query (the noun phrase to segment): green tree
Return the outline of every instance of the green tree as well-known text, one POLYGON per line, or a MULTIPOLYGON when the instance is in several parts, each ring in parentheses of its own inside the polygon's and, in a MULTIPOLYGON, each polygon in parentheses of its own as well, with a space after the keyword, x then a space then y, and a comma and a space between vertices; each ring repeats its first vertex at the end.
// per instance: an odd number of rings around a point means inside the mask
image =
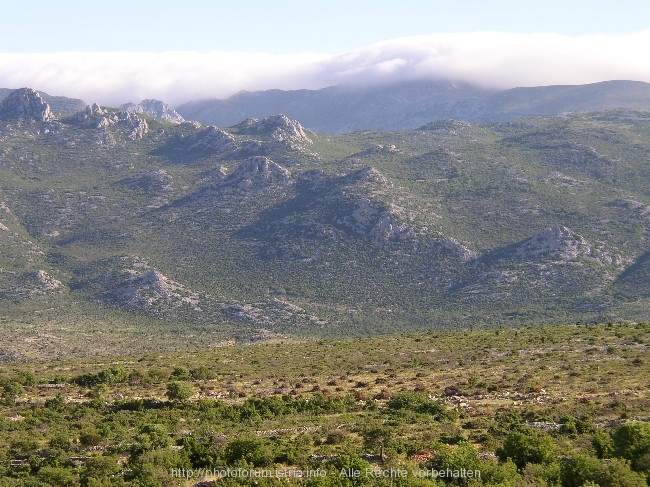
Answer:
POLYGON ((24 371, 19 374, 18 381, 21 385, 26 386, 34 386, 37 384, 37 380, 36 375, 32 372, 28 371, 24 371))
POLYGON ((81 445, 85 447, 92 446, 100 445, 103 439, 103 438, 99 431, 92 425, 86 425, 79 434, 79 441, 81 445))
POLYGON ((500 460, 504 461, 509 458, 516 464, 518 469, 522 469, 527 463, 535 463, 539 464, 551 462, 555 455, 553 440, 547 435, 527 428, 513 431, 506 437, 502 447, 496 449, 496 453, 500 460))
POLYGON ((371 464, 367 461, 361 458, 353 452, 348 451, 342 453, 326 464, 330 467, 330 472, 328 476, 339 481, 345 481, 339 484, 335 483, 332 485, 349 485, 353 486, 372 485, 373 481, 372 477, 365 475, 366 469, 371 468, 371 464), (360 476, 354 477, 352 473, 356 471, 360 472, 360 476))
POLYGON ((189 371, 184 367, 178 366, 173 369, 171 376, 177 380, 187 380, 190 378, 189 371))
POLYGON ((592 445, 596 452, 597 458, 612 458, 614 451, 614 443, 610 434, 602 431, 596 431, 592 440, 592 445))
POLYGON ((480 470, 480 461, 476 447, 465 441, 454 447, 442 444, 435 446, 436 456, 432 463, 433 467, 438 470, 457 470, 463 468, 467 470, 480 470))
POLYGON ((260 438, 254 437, 244 437, 233 440, 227 444, 224 450, 224 458, 229 464, 233 464, 238 461, 243 460, 248 463, 252 464, 256 467, 268 466, 273 461, 273 455, 270 449, 260 438))
POLYGON ((614 431, 612 438, 614 445, 614 455, 629 460, 636 470, 649 470, 650 444, 650 423, 640 422, 626 422, 614 431))
POLYGON ((173 381, 167 384, 167 390, 166 394, 169 400, 173 402, 183 402, 190 398, 194 394, 194 390, 191 385, 184 382, 178 381, 173 381))
POLYGON ((201 366, 191 370, 190 373, 191 377, 195 380, 211 380, 215 378, 216 374, 211 370, 205 366, 201 366))
POLYGON ((98 484, 116 474, 121 470, 117 462, 117 458, 113 456, 103 456, 97 457, 89 458, 81 470, 82 485, 98 484))
POLYGON ((135 439, 140 446, 140 450, 150 450, 160 448, 166 448, 170 445, 172 441, 164 425, 158 424, 154 424, 150 425, 146 425, 141 428, 140 432, 135 439))
POLYGON ((60 412, 64 410, 66 405, 66 398, 65 394, 60 391, 52 398, 50 398, 45 401, 45 407, 52 410, 60 412))
POLYGON ((70 451, 72 448, 72 444, 67 434, 63 433, 59 433, 48 441, 48 445, 50 448, 63 450, 64 451, 70 451))
POLYGON ((178 452, 160 449, 143 453, 143 454, 136 457, 132 457, 129 463, 131 471, 127 479, 132 481, 132 485, 145 487, 163 487, 175 485, 179 485, 179 479, 172 476, 172 468, 192 468, 185 456, 178 452))
POLYGON ((189 459, 194 468, 206 468, 215 466, 217 464, 216 459, 216 453, 214 448, 206 441, 200 441, 192 437, 184 437, 182 441, 183 450, 185 454, 189 459))
POLYGON ((52 486, 59 487, 70 487, 78 485, 78 479, 74 472, 66 468, 47 466, 40 468, 37 476, 40 480, 52 486))
POLYGON ((370 423, 364 427, 361 433, 364 440, 364 448, 377 453, 381 452, 385 448, 390 447, 393 439, 393 430, 390 428, 380 423, 370 423))
POLYGON ((7 404, 15 405, 16 402, 19 396, 21 396, 25 391, 22 385, 15 381, 9 381, 3 384, 3 393, 2 397, 7 404))
POLYGON ((428 402, 429 402, 427 395, 421 392, 406 391, 397 393, 389 400, 387 404, 388 408, 395 410, 408 409, 417 410, 428 402))

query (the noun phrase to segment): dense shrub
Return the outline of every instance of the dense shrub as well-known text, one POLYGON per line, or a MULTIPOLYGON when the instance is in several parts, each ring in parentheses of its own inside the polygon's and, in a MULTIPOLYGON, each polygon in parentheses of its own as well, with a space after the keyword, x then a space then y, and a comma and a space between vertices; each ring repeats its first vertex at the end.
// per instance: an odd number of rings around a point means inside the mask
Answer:
POLYGON ((408 410, 421 414, 433 415, 435 419, 441 421, 449 420, 454 421, 457 417, 457 412, 446 409, 444 403, 432 401, 424 392, 410 391, 408 392, 401 392, 393 395, 387 404, 388 408, 395 411, 408 410))
POLYGON ((273 454, 269 447, 260 439, 255 437, 243 437, 230 441, 224 449, 223 457, 231 465, 238 461, 242 460, 257 467, 261 467, 268 466, 273 460, 273 454))
POLYGON ((92 388, 101 384, 114 384, 128 382, 130 379, 130 372, 122 367, 116 366, 97 373, 91 373, 83 374, 72 379, 72 383, 84 387, 92 388))
POLYGON ((561 475, 561 482, 563 487, 581 487, 590 483, 590 482, 601 487, 647 487, 647 483, 645 479, 642 475, 632 471, 628 463, 617 459, 600 460, 590 456, 582 454, 578 454, 562 463, 560 471, 561 475))
POLYGON ((541 464, 551 462, 555 456, 554 441, 546 434, 529 429, 522 428, 511 432, 506 438, 502 446, 496 450, 497 456, 503 461, 510 459, 516 464, 518 469, 522 469, 526 464, 531 463, 541 464))

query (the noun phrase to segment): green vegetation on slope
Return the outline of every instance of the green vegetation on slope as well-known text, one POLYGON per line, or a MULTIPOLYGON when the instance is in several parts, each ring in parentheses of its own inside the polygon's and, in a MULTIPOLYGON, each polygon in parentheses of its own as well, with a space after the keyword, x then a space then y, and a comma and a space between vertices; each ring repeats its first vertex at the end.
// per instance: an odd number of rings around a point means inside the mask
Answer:
POLYGON ((648 113, 621 111, 568 115, 496 123, 434 122, 419 130, 390 133, 362 132, 337 136, 315 135, 283 116, 247 121, 226 130, 163 122, 96 106, 70 118, 48 122, 8 120, 0 128, 0 328, 8 339, 2 346, 4 356, 15 357, 89 351, 98 343, 115 351, 129 351, 138 337, 151 335, 149 349, 177 349, 175 339, 185 331, 211 343, 309 337, 359 336, 436 328, 516 326, 554 322, 648 320, 646 265, 648 248, 650 123, 648 113), (16 339, 27 334, 35 340, 26 342, 16 339))
POLYGON ((227 469, 275 473, 268 479, 233 478, 220 480, 216 485, 401 485, 405 486, 450 485, 639 486, 647 485, 650 448, 650 426, 648 422, 649 324, 610 324, 561 326, 457 332, 431 332, 360 339, 267 344, 200 351, 15 364, 1 369, 2 399, 0 406, 0 485, 116 485, 193 485, 206 469, 227 469), (419 478, 415 472, 478 470, 480 478, 419 478), (317 471, 325 471, 324 478, 277 478, 276 472, 317 471), (360 470, 359 477, 340 475, 350 469, 360 470), (399 479, 389 469, 408 471, 399 479), (387 471, 386 478, 372 473, 377 470, 387 471))

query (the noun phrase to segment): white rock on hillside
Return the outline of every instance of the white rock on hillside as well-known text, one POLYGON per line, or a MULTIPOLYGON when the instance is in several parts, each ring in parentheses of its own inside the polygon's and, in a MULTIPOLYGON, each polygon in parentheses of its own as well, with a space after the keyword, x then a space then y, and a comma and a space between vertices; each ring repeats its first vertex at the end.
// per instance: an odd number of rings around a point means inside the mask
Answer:
POLYGON ((58 280, 49 275, 48 273, 43 270, 39 270, 34 273, 34 277, 39 286, 40 289, 44 291, 49 291, 59 289, 64 285, 58 280))
POLYGON ((167 307, 177 307, 183 305, 188 305, 198 310, 199 298, 198 294, 171 280, 156 270, 150 270, 144 274, 129 281, 118 287, 111 290, 108 294, 113 299, 118 301, 123 308, 142 310, 163 305, 167 307))

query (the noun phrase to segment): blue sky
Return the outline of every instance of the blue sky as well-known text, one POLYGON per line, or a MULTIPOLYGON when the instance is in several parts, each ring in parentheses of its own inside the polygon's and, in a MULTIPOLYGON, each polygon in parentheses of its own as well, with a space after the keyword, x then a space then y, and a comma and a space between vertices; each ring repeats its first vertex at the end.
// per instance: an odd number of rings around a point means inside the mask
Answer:
POLYGON ((279 53, 313 52, 336 54, 392 38, 443 33, 486 31, 501 31, 519 33, 554 33, 575 36, 600 33, 630 33, 650 28, 650 0, 567 0, 519 1, 501 0, 371 0, 300 0, 227 0, 161 0, 157 1, 113 0, 98 2, 71 0, 35 0, 16 1, 0 0, 0 11, 4 20, 0 37, 0 51, 5 52, 101 51, 156 51, 183 50, 204 52, 218 50, 279 53))
POLYGON ((585 1, 581 0, 510 1, 506 0, 346 0, 266 0, 187 0, 163 1, 111 0, 99 2, 73 0, 0 0, 0 14, 4 20, 0 34, 0 87, 13 88, 28 86, 53 94, 79 97, 86 101, 113 104, 155 97, 176 105, 196 98, 223 98, 242 90, 317 88, 343 83, 377 83, 419 78, 433 78, 463 81, 490 88, 555 84, 577 84, 616 79, 631 79, 650 82, 650 0, 585 1))

